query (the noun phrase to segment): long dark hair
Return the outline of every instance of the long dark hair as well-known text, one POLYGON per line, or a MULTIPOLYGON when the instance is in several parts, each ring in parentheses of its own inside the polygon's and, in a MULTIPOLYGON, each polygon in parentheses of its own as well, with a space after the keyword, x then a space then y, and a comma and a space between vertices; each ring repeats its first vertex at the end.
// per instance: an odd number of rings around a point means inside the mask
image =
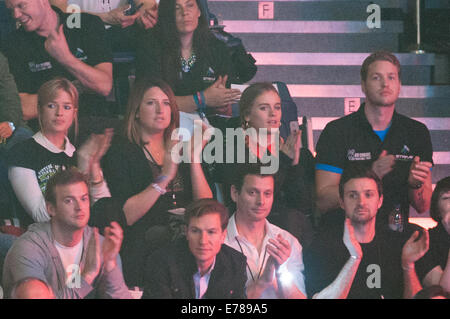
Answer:
MULTIPOLYGON (((181 71, 180 57, 181 53, 180 37, 176 25, 176 0, 161 0, 158 9, 158 21, 155 27, 158 31, 163 54, 161 63, 162 75, 163 78, 173 89, 181 71)), ((201 13, 198 21, 198 25, 194 33, 193 40, 193 49, 196 55, 197 59, 210 59, 209 43, 213 36, 209 29, 204 9, 199 2, 199 0, 195 0, 201 13)))

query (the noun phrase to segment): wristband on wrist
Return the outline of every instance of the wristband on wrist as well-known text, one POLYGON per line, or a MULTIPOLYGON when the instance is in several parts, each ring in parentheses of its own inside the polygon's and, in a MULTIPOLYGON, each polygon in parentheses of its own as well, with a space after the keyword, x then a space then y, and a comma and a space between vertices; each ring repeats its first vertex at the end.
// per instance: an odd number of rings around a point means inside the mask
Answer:
POLYGON ((203 91, 199 91, 192 95, 197 106, 199 115, 202 119, 205 118, 206 105, 205 100, 204 92, 203 91))
POLYGON ((403 270, 408 271, 413 270, 415 269, 415 265, 414 264, 406 266, 405 266, 402 264, 401 266, 403 270))
POLYGON ((151 185, 156 191, 162 195, 163 195, 167 192, 166 189, 164 189, 157 184, 156 183, 152 183, 151 185))
POLYGON ((10 127, 13 133, 15 131, 15 127, 13 122, 8 122, 8 124, 10 127))

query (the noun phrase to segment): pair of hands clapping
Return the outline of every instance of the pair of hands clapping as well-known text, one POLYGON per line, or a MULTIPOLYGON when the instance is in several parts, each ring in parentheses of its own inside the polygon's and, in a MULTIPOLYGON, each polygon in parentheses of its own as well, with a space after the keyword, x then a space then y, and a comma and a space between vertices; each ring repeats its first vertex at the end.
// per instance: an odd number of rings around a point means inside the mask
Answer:
POLYGON ((90 176, 90 180, 94 181, 98 180, 101 175, 101 171, 100 160, 110 147, 111 141, 114 133, 112 127, 104 130, 104 134, 92 134, 89 138, 80 148, 77 153, 78 163, 78 168, 81 172, 90 176))
MULTIPOLYGON (((172 138, 166 145, 163 166, 161 174, 168 177, 169 182, 176 176, 178 165, 181 161, 181 157, 186 154, 183 154, 183 149, 188 151, 190 154, 190 163, 201 163, 201 159, 202 151, 205 146, 211 138, 211 131, 207 129, 210 127, 203 121, 198 121, 201 122, 201 130, 193 129, 196 131, 201 132, 201 138, 196 138, 194 133, 191 138, 188 142, 181 143, 180 138, 174 134, 172 134, 172 138)), ((200 123, 195 123, 195 126, 200 125, 200 123)))
MULTIPOLYGON (((425 255, 429 248, 429 235, 427 230, 423 229, 422 234, 419 239, 420 232, 416 230, 406 242, 403 247, 402 252, 402 267, 405 269, 414 269, 414 263, 425 255)), ((345 223, 344 230, 343 241, 349 252, 352 257, 357 260, 362 260, 363 254, 360 244, 356 238, 355 231, 350 219, 346 218, 345 223)))
POLYGON ((94 228, 87 247, 86 260, 82 273, 83 278, 91 285, 100 272, 102 264, 101 262, 103 259, 103 264, 106 271, 109 272, 113 270, 117 265, 116 260, 120 250, 123 239, 123 233, 122 229, 117 222, 112 222, 109 226, 104 228, 104 239, 102 244, 100 246, 100 237, 98 229, 94 228))
MULTIPOLYGON (((424 161, 420 161, 420 156, 415 156, 411 165, 409 173, 408 180, 409 185, 416 185, 425 183, 429 177, 431 173, 430 168, 432 167, 432 163, 424 161)), ((392 171, 395 165, 396 160, 394 155, 390 154, 384 149, 377 160, 372 164, 372 168, 375 173, 382 179, 386 175, 392 171)))

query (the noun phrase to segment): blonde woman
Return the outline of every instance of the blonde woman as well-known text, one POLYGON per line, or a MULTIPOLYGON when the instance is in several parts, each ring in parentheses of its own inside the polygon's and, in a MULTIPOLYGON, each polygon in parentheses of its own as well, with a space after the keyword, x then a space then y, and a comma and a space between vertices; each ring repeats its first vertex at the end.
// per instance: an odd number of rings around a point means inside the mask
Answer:
POLYGON ((44 194, 48 180, 59 170, 73 166, 77 166, 81 171, 89 176, 91 197, 93 203, 99 198, 109 196, 109 191, 103 179, 99 161, 108 148, 113 134, 112 130, 106 130, 104 134, 92 135, 76 155, 76 150, 67 136, 71 127, 76 138, 78 127, 77 115, 78 111, 78 92, 74 85, 68 80, 64 78, 56 78, 43 84, 38 91, 38 117, 40 129, 33 137, 14 146, 8 156, 9 171, 8 176, 17 198, 22 207, 27 214, 21 216, 22 227, 34 222, 41 222, 48 221, 50 217, 47 211, 43 193, 44 194))

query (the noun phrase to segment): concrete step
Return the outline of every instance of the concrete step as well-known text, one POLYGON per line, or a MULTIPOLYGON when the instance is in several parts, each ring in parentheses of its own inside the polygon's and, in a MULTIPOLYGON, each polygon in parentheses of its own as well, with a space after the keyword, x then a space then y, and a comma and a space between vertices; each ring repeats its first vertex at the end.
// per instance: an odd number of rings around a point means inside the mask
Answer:
MULTIPOLYGON (((426 98, 401 98, 396 101, 396 109, 399 113, 407 115, 411 117, 439 117, 450 118, 450 100, 447 98, 437 98, 430 97, 426 98)), ((305 115, 311 117, 320 117, 324 116, 339 117, 344 114, 344 98, 329 98, 325 97, 321 98, 311 97, 298 97, 293 99, 297 106, 299 115, 305 115)))
MULTIPOLYGON (((450 151, 448 147, 450 140, 450 131, 439 131, 433 130, 427 126, 429 128, 434 152, 438 152, 439 157, 437 160, 439 164, 450 164, 450 151)), ((319 137, 323 129, 324 125, 330 121, 337 118, 318 117, 316 118, 312 118, 314 137, 314 143, 316 144, 319 137), (322 129, 317 129, 317 127, 321 127, 322 129)), ((424 123, 429 123, 429 118, 413 118, 424 123)))
MULTIPOLYGON (((332 5, 335 3, 343 4, 348 3, 352 3, 356 5, 360 3, 364 3, 368 5, 374 1, 366 0, 274 0, 270 2, 274 2, 277 3, 292 2, 304 4, 312 3, 319 3, 324 5, 324 6, 328 5, 332 5)), ((394 8, 401 8, 404 10, 407 8, 408 0, 379 0, 375 2, 383 7, 394 8)), ((239 3, 240 2, 259 2, 262 0, 208 0, 209 5, 219 2, 239 3)), ((446 2, 449 0, 426 0, 428 1, 437 3, 442 2, 446 2)))
MULTIPOLYGON (((367 12, 367 8, 372 3, 369 1, 331 1, 327 2, 321 1, 274 1, 274 20, 332 20, 365 21, 370 15, 372 11, 367 12)), ((259 1, 209 1, 208 5, 211 13, 215 14, 219 19, 232 20, 254 20, 258 19, 258 11, 259 1)), ((402 8, 393 6, 389 3, 393 1, 384 1, 384 3, 377 2, 381 10, 381 18, 383 21, 396 20, 403 20, 405 14, 402 8)))
MULTIPOLYGON (((318 84, 359 84, 360 80, 359 73, 360 67, 369 53, 301 53, 279 52, 251 52, 258 66, 258 71, 252 80, 253 82, 262 81, 273 79, 287 83, 318 84)), ((420 54, 422 55, 404 53, 400 54, 396 54, 402 66, 402 83, 405 85, 428 85, 432 83, 432 70, 435 63, 435 54, 420 54)))
POLYGON ((380 28, 369 28, 366 21, 306 21, 284 20, 279 21, 269 20, 224 20, 222 25, 226 26, 224 30, 230 33, 271 33, 282 34, 286 33, 303 34, 307 33, 320 34, 324 33, 331 34, 341 34, 364 33, 372 34, 397 33, 403 33, 403 23, 400 21, 384 21, 380 28))
MULTIPOLYGON (((320 52, 312 53, 272 52, 250 52, 256 60, 258 65, 314 65, 353 66, 361 66, 364 60, 371 53, 324 53, 320 52)), ((419 65, 426 65, 431 66, 435 64, 435 54, 421 54, 399 53, 394 53, 402 66, 419 65)))
MULTIPOLYGON (((266 81, 269 79, 280 81, 287 83, 318 84, 360 84, 360 66, 275 66, 277 65, 269 66, 264 65, 258 66, 258 70, 251 82, 266 81)), ((404 85, 426 85, 431 84, 432 78, 432 68, 429 66, 403 66, 401 78, 404 85)))
MULTIPOLYGON (((365 97, 359 85, 311 85, 289 84, 286 86, 288 86, 291 96, 296 97, 365 97)), ((403 85, 399 97, 402 98, 445 98, 450 99, 450 86, 446 85, 438 86, 433 86, 429 85, 423 86, 411 86, 403 85)))
POLYGON ((295 53, 300 52, 304 53, 308 52, 315 53, 319 52, 334 53, 348 53, 373 52, 382 49, 388 50, 392 52, 399 52, 399 42, 397 33, 369 33, 359 34, 355 33, 347 34, 278 34, 272 33, 268 34, 258 33, 235 33, 236 36, 241 38, 247 50, 253 52, 288 52, 295 53))

